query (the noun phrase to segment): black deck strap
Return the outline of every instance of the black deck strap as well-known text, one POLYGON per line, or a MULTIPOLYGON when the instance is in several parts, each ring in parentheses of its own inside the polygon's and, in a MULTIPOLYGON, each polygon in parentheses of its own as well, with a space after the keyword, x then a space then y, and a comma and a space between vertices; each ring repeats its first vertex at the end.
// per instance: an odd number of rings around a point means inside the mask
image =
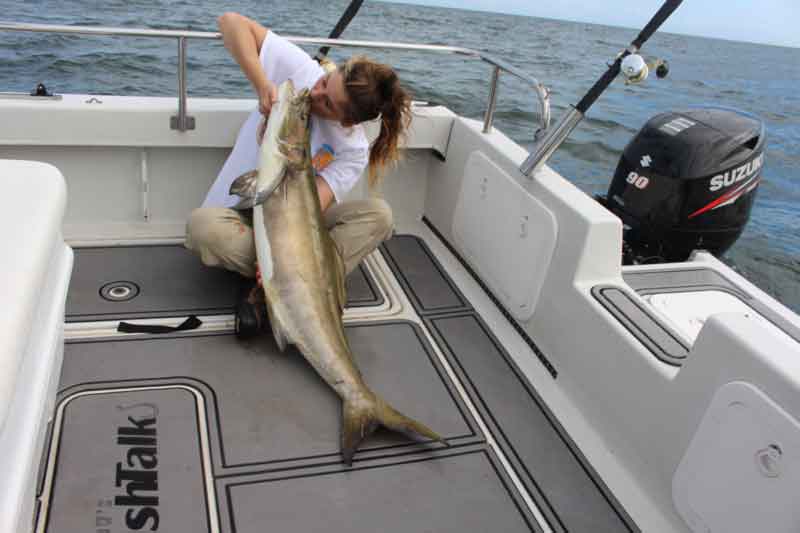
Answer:
POLYGON ((197 329, 203 323, 195 315, 191 315, 183 322, 179 325, 174 327, 170 326, 135 324, 124 322, 119 323, 117 331, 124 333, 141 333, 160 334, 197 329))

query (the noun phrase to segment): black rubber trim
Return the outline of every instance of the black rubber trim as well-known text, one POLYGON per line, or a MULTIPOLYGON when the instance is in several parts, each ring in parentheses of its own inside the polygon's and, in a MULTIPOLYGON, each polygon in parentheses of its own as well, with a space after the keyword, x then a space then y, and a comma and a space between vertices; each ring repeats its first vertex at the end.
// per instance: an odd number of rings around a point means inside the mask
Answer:
POLYGON ((51 418, 47 423, 47 427, 45 433, 45 444, 40 455, 40 459, 37 476, 36 494, 38 498, 42 495, 43 487, 46 474, 46 469, 49 458, 52 443, 53 419, 51 418))
POLYGON ((674 366, 681 366, 688 355, 691 347, 663 325, 661 320, 655 317, 651 311, 641 305, 629 294, 618 286, 608 285, 598 285, 591 289, 592 296, 608 311, 661 362, 674 366), (646 332, 640 325, 644 320, 653 328, 660 332, 663 336, 668 337, 683 348, 679 353, 668 352, 661 342, 646 332), (612 302, 608 294, 612 292, 626 298, 632 308, 638 312, 639 316, 631 316, 630 312, 620 308, 612 302))
MULTIPOLYGON (((480 286, 493 302, 498 309, 536 355, 539 360, 549 373, 553 379, 557 379, 558 371, 527 333, 512 316, 501 302, 497 298, 474 270, 463 258, 460 254, 444 237, 430 221, 427 217, 423 217, 423 221, 456 258, 480 286)), ((420 238, 420 243, 427 250, 425 243, 420 238)))

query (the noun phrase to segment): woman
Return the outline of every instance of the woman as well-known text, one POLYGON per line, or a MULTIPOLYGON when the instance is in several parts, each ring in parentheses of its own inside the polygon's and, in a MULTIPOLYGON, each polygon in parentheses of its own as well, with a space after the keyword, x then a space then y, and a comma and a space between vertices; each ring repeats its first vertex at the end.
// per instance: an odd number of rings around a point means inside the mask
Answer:
MULTIPOLYGON (((410 98, 391 68, 362 57, 351 58, 339 68, 328 74, 305 52, 253 20, 235 13, 225 13, 218 21, 224 44, 243 71, 258 95, 259 105, 241 128, 235 145, 201 207, 192 211, 187 227, 186 247, 198 254, 204 264, 234 270, 249 279, 256 277, 256 255, 249 211, 242 212, 230 209, 239 199, 228 194, 231 183, 238 176, 258 166, 257 128, 263 117, 268 115, 277 97, 277 85, 291 78, 296 89, 311 88, 311 151, 317 176, 317 187, 325 222, 345 264, 346 274, 352 271, 365 256, 392 234, 392 210, 385 201, 375 198, 346 202, 341 200, 355 184, 368 165, 370 186, 376 182, 383 167, 397 160, 399 139, 404 134, 410 120, 410 98), (360 123, 381 117, 380 135, 370 147, 360 123)), ((248 336, 258 331, 266 323, 264 305, 258 304, 260 292, 252 281, 244 285, 237 306, 238 334, 248 336)))

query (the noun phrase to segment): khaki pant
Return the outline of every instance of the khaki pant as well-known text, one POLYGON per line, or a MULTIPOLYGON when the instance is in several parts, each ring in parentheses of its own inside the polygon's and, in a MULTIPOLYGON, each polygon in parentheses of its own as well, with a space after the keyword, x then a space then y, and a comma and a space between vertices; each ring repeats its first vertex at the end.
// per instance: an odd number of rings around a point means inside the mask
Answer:
MULTIPOLYGON (((188 222, 185 247, 199 255, 202 262, 207 266, 222 267, 239 273, 248 278, 255 277, 256 253, 250 216, 232 209, 211 207, 193 209, 188 222)), ((354 270, 361 260, 391 235, 393 229, 392 210, 383 199, 368 199, 333 204, 323 215, 326 226, 344 261, 346 274, 354 270)))

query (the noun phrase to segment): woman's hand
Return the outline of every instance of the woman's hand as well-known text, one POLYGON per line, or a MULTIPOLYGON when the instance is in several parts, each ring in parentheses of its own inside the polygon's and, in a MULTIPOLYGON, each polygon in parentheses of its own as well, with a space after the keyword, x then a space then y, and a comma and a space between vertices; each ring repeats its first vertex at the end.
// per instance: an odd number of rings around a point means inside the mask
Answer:
POLYGON ((265 80, 266 84, 259 92, 259 111, 263 116, 257 128, 256 135, 257 144, 260 146, 262 144, 264 135, 266 131, 267 122, 272 106, 277 100, 277 89, 273 83, 268 80, 265 80))
POLYGON ((264 83, 258 90, 259 107, 259 111, 264 117, 268 117, 274 103, 277 102, 278 94, 277 88, 275 84, 265 78, 264 83))

